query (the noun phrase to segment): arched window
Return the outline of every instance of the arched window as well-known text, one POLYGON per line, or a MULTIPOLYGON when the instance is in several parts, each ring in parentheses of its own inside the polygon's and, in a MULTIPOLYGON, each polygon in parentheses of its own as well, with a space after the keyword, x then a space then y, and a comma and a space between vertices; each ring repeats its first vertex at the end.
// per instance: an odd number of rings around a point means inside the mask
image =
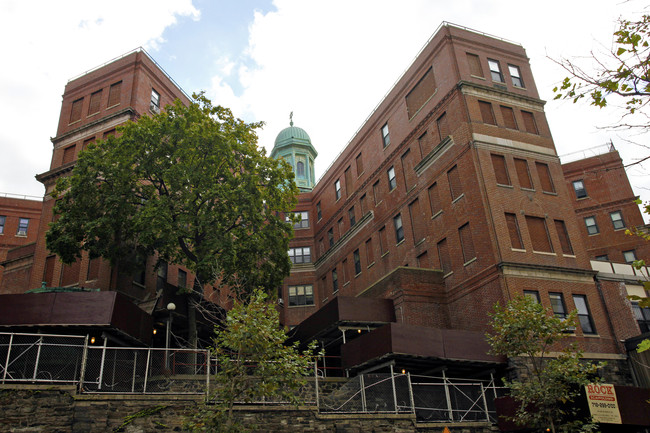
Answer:
POLYGON ((296 172, 297 176, 304 177, 305 175, 304 164, 302 161, 298 161, 296 167, 296 172))

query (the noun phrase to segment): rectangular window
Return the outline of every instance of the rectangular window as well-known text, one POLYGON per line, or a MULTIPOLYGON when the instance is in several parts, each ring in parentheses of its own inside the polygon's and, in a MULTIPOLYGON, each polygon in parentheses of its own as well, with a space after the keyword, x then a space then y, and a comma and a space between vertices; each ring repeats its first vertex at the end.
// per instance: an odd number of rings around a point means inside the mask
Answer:
POLYGON ((122 82, 121 81, 111 85, 109 90, 108 107, 111 107, 120 103, 121 95, 121 86, 122 82))
POLYGON ((508 70, 510 74, 512 80, 512 84, 516 87, 525 88, 523 80, 521 76, 521 72, 519 67, 515 65, 508 64, 508 70))
POLYGON ((362 217, 368 212, 367 205, 367 200, 365 192, 360 198, 359 202, 360 204, 361 211, 361 215, 362 217))
POLYGON ((586 297, 586 295, 573 295, 573 300, 578 313, 578 319, 582 330, 584 334, 595 334, 596 332, 595 328, 589 308, 586 297))
POLYGON ((438 190, 437 183, 433 183, 428 189, 428 195, 432 217, 436 215, 441 212, 441 207, 439 194, 438 190))
POLYGON ((298 286, 289 286, 289 306, 297 306, 314 305, 313 286, 311 285, 300 285, 298 286))
POLYGON ((425 237, 424 231, 425 223, 420 207, 419 200, 417 198, 409 204, 409 211, 410 219, 413 235, 414 242, 418 242, 425 237))
POLYGON ((589 216, 591 217, 585 217, 584 219, 588 234, 590 235, 594 235, 599 233, 599 229, 596 220, 594 216, 589 216))
POLYGON ((457 166, 453 166, 447 173, 452 201, 458 198, 463 194, 462 185, 458 171, 457 166))
POLYGON ((626 250, 628 251, 623 251, 623 257, 626 263, 631 263, 637 260, 636 253, 635 255, 635 250, 626 250))
POLYGON ((379 232, 380 248, 380 252, 382 256, 387 253, 389 252, 386 230, 385 226, 384 226, 380 228, 379 232))
POLYGON ((406 100, 407 111, 409 118, 412 118, 424 105, 432 96, 435 92, 436 88, 435 78, 431 66, 414 87, 406 96, 405 100, 406 100))
POLYGON ((414 165, 414 160, 415 152, 411 152, 410 147, 401 157, 402 172, 404 179, 404 183, 406 191, 410 191, 410 188, 414 185, 416 181, 415 176, 415 172, 413 168, 415 164, 414 165))
POLYGON ((641 333, 650 332, 650 308, 646 307, 642 309, 637 302, 632 302, 632 308, 639 327, 641 333))
POLYGON ((341 184, 339 179, 337 179, 334 184, 335 190, 335 200, 339 200, 341 197, 341 184))
POLYGON ((98 113, 100 110, 101 103, 102 89, 91 94, 90 99, 89 105, 88 116, 98 113))
POLYGON ((339 238, 341 238, 345 232, 344 227, 343 218, 340 218, 337 222, 337 226, 339 234, 339 238))
POLYGON ((83 141, 82 150, 85 150, 91 143, 95 142, 95 137, 92 137, 88 138, 83 141))
POLYGON ((342 281, 344 282, 344 287, 350 280, 348 276, 349 275, 347 258, 342 261, 341 266, 342 281))
POLYGON ((490 59, 488 59, 488 63, 491 75, 491 78, 493 82, 505 83, 502 72, 501 71, 500 63, 496 60, 490 59))
POLYGON ((372 238, 370 238, 365 242, 365 246, 367 261, 367 266, 370 266, 373 262, 374 264, 374 252, 372 242, 372 238))
POLYGON ((182 289, 183 288, 187 288, 187 272, 181 269, 178 269, 177 282, 177 287, 182 289))
POLYGON ((361 267, 360 254, 358 249, 353 252, 353 256, 355 271, 355 275, 357 275, 361 273, 361 267))
POLYGON ((565 319, 567 315, 566 308, 562 293, 549 293, 549 296, 553 312, 556 317, 561 319, 565 319))
POLYGON ((418 139, 418 145, 420 152, 420 158, 421 158, 426 154, 428 153, 429 149, 429 136, 427 132, 424 132, 418 139))
POLYGON ((383 145, 384 149, 386 147, 390 144, 390 137, 389 133, 388 124, 387 123, 382 126, 381 130, 383 145))
POLYGON ((338 280, 337 269, 335 268, 331 271, 332 281, 332 285, 333 293, 336 293, 339 289, 338 284, 338 280))
POLYGON ((362 155, 360 152, 355 159, 357 172, 357 177, 361 175, 363 172, 363 166, 362 155))
POLYGON ((333 228, 330 228, 327 233, 329 247, 332 247, 334 244, 334 239, 333 228))
POLYGON ((4 234, 4 228, 6 221, 6 216, 0 216, 0 234, 4 234))
POLYGON ((541 302, 540 299, 539 292, 535 290, 524 290, 524 297, 526 297, 533 300, 534 301, 539 304, 541 302))
POLYGON ((471 230, 468 222, 459 228, 459 235, 461 243, 461 247, 463 255, 464 263, 468 262, 476 257, 471 230))
POLYGON ((555 193, 554 185, 551 176, 549 168, 547 164, 539 162, 535 162, 542 189, 545 192, 555 193))
POLYGON ((74 161, 75 157, 75 153, 76 145, 72 145, 65 148, 63 152, 63 157, 62 164, 66 164, 71 162, 74 161))
POLYGON ((81 260, 77 259, 76 261, 68 265, 63 265, 61 273, 61 286, 68 286, 80 283, 79 282, 81 267, 81 260))
POLYGON ((56 261, 56 255, 51 255, 46 258, 45 263, 45 267, 43 276, 43 280, 45 283, 46 287, 54 287, 54 269, 56 261))
POLYGON ((373 184, 373 195, 375 206, 376 206, 382 201, 381 197, 380 188, 380 183, 381 182, 377 181, 373 184))
POLYGON ((574 254, 566 226, 564 220, 554 220, 557 233, 558 233, 559 238, 563 254, 572 255, 574 254))
POLYGON ((496 178, 496 183, 502 185, 511 185, 504 155, 491 154, 492 163, 496 178))
POLYGON ((72 104, 70 119, 69 123, 73 123, 80 120, 82 115, 83 99, 84 98, 80 98, 80 99, 75 100, 72 104))
POLYGON ((436 121, 439 134, 439 137, 440 141, 441 141, 450 135, 450 131, 448 125, 446 113, 443 113, 436 121))
POLYGON ((348 210, 348 214, 350 225, 350 227, 354 226, 356 224, 356 220, 354 206, 348 210))
POLYGON ((16 235, 19 236, 27 236, 29 223, 29 219, 27 218, 19 218, 19 222, 17 231, 16 235))
POLYGON ((511 242, 511 247, 515 249, 519 249, 523 250, 524 248, 517 219, 516 214, 510 213, 505 213, 506 220, 509 234, 511 242))
POLYGON ((533 189, 533 185, 530 173, 528 164, 526 160, 517 158, 514 158, 514 161, 518 179, 521 188, 533 189))
POLYGON ((532 112, 530 112, 522 110, 521 112, 524 123, 525 131, 534 134, 538 135, 539 133, 536 123, 534 115, 532 112))
POLYGON ((479 56, 471 53, 466 53, 470 71, 470 74, 474 76, 483 78, 484 77, 481 65, 479 56))
POLYGON ((426 269, 431 268, 431 265, 429 260, 429 256, 427 251, 424 251, 424 252, 417 256, 416 261, 417 259, 417 267, 422 268, 426 269))
POLYGON ((582 180, 577 180, 572 182, 572 183, 577 200, 578 199, 582 198, 587 197, 587 193, 584 184, 583 180, 581 179, 582 180))
POLYGON ((310 247, 299 247, 295 248, 290 248, 288 252, 291 262, 295 264, 311 263, 311 251, 310 247))
POLYGON ((394 224, 396 240, 396 243, 401 243, 404 239, 404 231, 402 221, 401 214, 398 214, 398 215, 394 217, 394 224))
POLYGON ((100 263, 100 258, 91 258, 88 263, 87 276, 87 280, 95 280, 99 277, 100 263))
POLYGON ((451 261, 450 257, 446 238, 438 242, 437 247, 440 265, 440 267, 445 275, 451 271, 451 261))
POLYGON ((344 172, 344 176, 346 187, 346 197, 349 197, 353 189, 352 184, 351 168, 349 165, 344 172))
POLYGON ((155 113, 159 113, 160 109, 160 95, 156 90, 152 89, 150 103, 150 110, 155 113))
POLYGON ((492 125, 496 125, 496 121, 494 115, 491 103, 483 101, 478 101, 482 120, 482 122, 488 124, 492 125))
POLYGON ((621 211, 610 212, 610 216, 614 229, 617 230, 624 229, 625 227, 625 223, 624 223, 621 211))
POLYGON ((540 217, 526 216, 526 220, 530 237, 531 238, 533 250, 539 252, 553 252, 553 250, 548 231, 545 219, 540 217))
POLYGON ((396 179, 394 167, 390 167, 387 172, 388 180, 389 191, 391 191, 396 188, 396 179))
MULTIPOLYGON (((303 211, 299 212, 294 212, 295 216, 299 217, 299 221, 294 223, 293 226, 294 229, 298 229, 309 228, 309 213, 306 211, 303 211)), ((287 216, 285 221, 289 221, 289 216, 287 216)))
POLYGON ((318 242, 319 254, 321 256, 323 255, 325 251, 324 244, 324 238, 320 238, 318 242))
POLYGON ((106 140, 110 137, 113 136, 115 136, 116 131, 114 128, 103 133, 103 139, 106 140))
POLYGON ((321 203, 320 201, 319 201, 316 206, 317 212, 317 218, 319 222, 322 218, 321 203))
POLYGON ((516 120, 514 113, 514 110, 510 107, 504 106, 500 106, 501 112, 506 128, 518 130, 516 120))
POLYGON ((599 261, 603 261, 608 262, 609 260, 609 258, 607 254, 603 254, 605 255, 597 255, 595 258, 595 260, 599 261))

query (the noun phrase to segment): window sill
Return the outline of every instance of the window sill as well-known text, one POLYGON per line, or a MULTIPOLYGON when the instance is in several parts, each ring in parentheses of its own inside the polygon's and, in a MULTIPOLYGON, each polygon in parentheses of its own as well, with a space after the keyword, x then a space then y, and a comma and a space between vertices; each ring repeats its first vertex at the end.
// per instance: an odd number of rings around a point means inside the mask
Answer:
POLYGON ((357 278, 362 274, 362 272, 358 272, 360 273, 355 274, 354 278, 356 279, 357 278))
POLYGON ((375 207, 379 206, 383 201, 383 199, 381 200, 380 201, 375 203, 375 207))
POLYGON ((563 257, 572 258, 576 258, 576 255, 572 254, 563 254, 562 253, 563 257))
POLYGON ((464 266, 467 266, 472 263, 476 261, 477 261, 477 257, 475 257, 473 258, 468 261, 464 263, 464 266))
POLYGON ((520 187, 521 190, 524 191, 532 192, 536 192, 537 191, 533 188, 520 187))
POLYGON ((344 288, 350 285, 350 281, 348 281, 344 283, 343 286, 344 288))
POLYGON ((375 265, 375 261, 373 261, 373 262, 368 265, 367 264, 367 269, 369 269, 375 265))
POLYGON ((381 255, 381 259, 382 258, 386 256, 391 252, 389 251, 387 251, 381 255))
POLYGON ((461 194, 461 195, 455 198, 452 202, 452 204, 454 204, 464 197, 464 193, 461 194))
POLYGON ((576 197, 577 202, 578 201, 585 200, 591 198, 588 196, 584 196, 582 197, 576 197))
POLYGON ((588 233, 588 236, 595 236, 600 234, 600 232, 596 232, 598 233, 595 233, 591 234, 593 233, 588 233))
POLYGON ((365 170, 363 171, 357 175, 357 179, 361 177, 365 172, 365 170))
POLYGON ((405 240, 406 239, 404 239, 400 240, 397 244, 396 242, 396 247, 400 246, 400 245, 404 244, 405 240))
POLYGON ((527 90, 527 88, 525 87, 520 86, 513 84, 513 88, 521 90, 527 90))
POLYGON ((455 272, 451 271, 443 275, 443 279, 445 279, 450 276, 455 272))
POLYGON ((497 182, 497 186, 510 189, 514 189, 514 186, 510 184, 501 184, 497 182))
POLYGON ((144 284, 139 283, 135 281, 132 282, 133 286, 138 287, 142 289, 145 289, 146 288, 144 284))
POLYGON ((587 334, 583 332, 583 336, 586 338, 600 338, 600 335, 596 333, 597 334, 589 333, 591 334, 587 334))
POLYGON ((16 234, 15 237, 24 238, 28 237, 27 236, 26 234, 16 234))
POLYGON ((326 303, 328 301, 328 297, 325 297, 322 301, 322 303, 326 303))
POLYGON ((443 210, 440 210, 437 212, 433 215, 432 214, 431 220, 433 220, 437 218, 437 217, 443 213, 443 210))
POLYGON ((537 251, 533 250, 533 253, 536 254, 552 256, 557 256, 557 254, 553 252, 551 252, 537 251))
POLYGON ((614 228, 614 231, 617 231, 626 230, 626 227, 621 227, 623 228, 614 228))
POLYGON ((118 104, 115 104, 106 108, 108 109, 106 110, 111 109, 120 105, 120 103, 116 103, 118 104))
POLYGON ((511 248, 511 251, 516 252, 524 252, 525 254, 526 250, 525 249, 513 248, 511 248))
POLYGON ((413 184, 407 191, 407 194, 411 193, 417 186, 417 183, 413 184))
POLYGON ((416 247, 422 244, 426 239, 427 238, 424 238, 420 239, 417 243, 416 242, 414 246, 416 247))
POLYGON ((312 307, 316 305, 312 303, 313 304, 297 305, 290 305, 287 307, 291 309, 296 308, 312 307))
POLYGON ((473 78, 479 79, 484 81, 488 81, 487 80, 485 77, 473 75, 469 75, 473 78))
POLYGON ((557 192, 545 191, 543 191, 543 194, 551 195, 556 196, 558 195, 557 192))
POLYGON ((81 119, 80 119, 78 120, 77 120, 68 124, 68 126, 76 124, 81 122, 81 119))

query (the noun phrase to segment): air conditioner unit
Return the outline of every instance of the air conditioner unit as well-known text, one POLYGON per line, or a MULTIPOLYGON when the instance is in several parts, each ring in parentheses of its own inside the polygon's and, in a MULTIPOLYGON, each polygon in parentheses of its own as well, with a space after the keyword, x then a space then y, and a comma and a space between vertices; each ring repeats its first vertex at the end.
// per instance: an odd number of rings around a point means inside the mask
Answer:
POLYGON ((150 102, 150 111, 156 114, 158 114, 160 112, 160 108, 157 106, 152 102, 151 104, 150 102))

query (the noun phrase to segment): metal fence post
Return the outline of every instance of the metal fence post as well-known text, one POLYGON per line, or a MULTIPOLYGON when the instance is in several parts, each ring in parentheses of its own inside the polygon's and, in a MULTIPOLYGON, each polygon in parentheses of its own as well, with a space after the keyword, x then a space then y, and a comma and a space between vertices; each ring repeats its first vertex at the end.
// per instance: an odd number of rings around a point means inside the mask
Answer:
POLYGON ((132 383, 131 392, 134 393, 135 391, 135 386, 136 372, 137 366, 138 350, 134 351, 133 371, 132 374, 132 383))
POLYGON ((489 414, 488 407, 485 394, 485 389, 482 382, 479 382, 481 389, 481 394, 485 411, 486 421, 490 422, 489 421, 489 414))
POLYGON ((81 394, 83 391, 83 385, 85 374, 87 362, 88 352, 88 347, 89 335, 86 335, 84 342, 83 352, 82 355, 82 359, 79 376, 78 389, 81 394))
POLYGON ((4 385, 8 371, 11 352, 14 334, 15 333, 11 333, 9 343, 4 370, 2 382, 4 385))
POLYGON ((42 336, 40 336, 37 345, 38 346, 36 358, 34 368, 32 380, 36 380, 37 377, 38 367, 40 359, 41 350, 42 344, 42 336))
POLYGON ((448 383, 445 370, 442 371, 445 392, 447 404, 449 420, 452 421, 454 420, 453 411, 448 384, 448 383))
POLYGON ((407 379, 409 392, 409 396, 411 407, 411 413, 415 414, 415 409, 414 396, 411 379, 410 376, 410 372, 407 372, 407 379))
POLYGON ((362 406, 362 412, 365 413, 367 409, 366 403, 365 388, 365 384, 363 375, 364 374, 360 375, 361 400, 362 406))
POLYGON ((151 353, 151 349, 150 347, 147 351, 147 357, 145 371, 144 384, 143 389, 143 393, 146 393, 147 389, 147 385, 149 370, 150 357, 151 353))
POLYGON ((206 403, 209 399, 210 391, 210 382, 211 366, 210 362, 211 360, 210 353, 210 349, 206 349, 205 355, 206 357, 206 394, 205 399, 206 403))
POLYGON ((103 381, 103 375, 105 364, 105 358, 106 354, 107 342, 108 341, 107 337, 104 337, 104 343, 102 351, 102 355, 100 365, 99 379, 98 390, 101 390, 102 385, 103 381))
POLYGON ((393 396, 394 408, 396 415, 398 412, 397 397, 396 392, 396 388, 394 370, 392 363, 390 366, 390 370, 392 386, 393 396))
POLYGON ((318 372, 318 358, 315 358, 314 363, 314 379, 315 381, 314 385, 315 389, 315 395, 317 407, 317 410, 320 411, 319 400, 319 393, 318 372))

